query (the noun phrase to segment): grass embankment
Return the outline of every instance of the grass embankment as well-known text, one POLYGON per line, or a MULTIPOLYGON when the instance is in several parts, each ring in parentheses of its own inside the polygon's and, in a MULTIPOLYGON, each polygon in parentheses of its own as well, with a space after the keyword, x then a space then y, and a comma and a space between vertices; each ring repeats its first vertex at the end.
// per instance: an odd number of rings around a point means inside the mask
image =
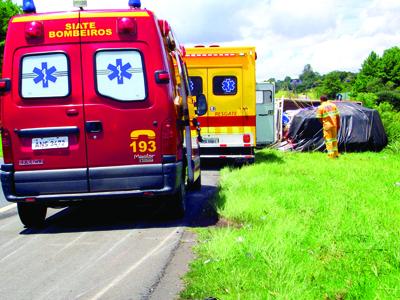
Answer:
POLYGON ((200 241, 195 250, 198 255, 186 277, 187 288, 182 294, 182 298, 199 299, 214 297, 222 299, 400 299, 400 155, 376 153, 344 154, 337 160, 329 160, 324 153, 286 153, 264 150, 258 153, 257 164, 239 169, 224 169, 221 173, 221 187, 217 201, 218 211, 221 217, 231 221, 232 226, 198 229, 200 241))

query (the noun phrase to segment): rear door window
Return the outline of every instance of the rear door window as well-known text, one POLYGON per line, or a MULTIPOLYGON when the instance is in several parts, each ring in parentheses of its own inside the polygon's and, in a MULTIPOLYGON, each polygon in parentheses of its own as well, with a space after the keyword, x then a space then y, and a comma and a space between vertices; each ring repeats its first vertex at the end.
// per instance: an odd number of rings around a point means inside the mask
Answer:
POLYGON ((203 94, 203 82, 202 77, 198 76, 191 76, 189 80, 189 85, 191 93, 191 95, 199 97, 198 96, 202 94, 203 94))
POLYGON ((227 95, 236 95, 237 93, 237 78, 234 76, 215 76, 213 79, 213 94, 216 95, 222 95, 220 96, 227 95))
POLYGON ((100 50, 95 55, 96 81, 96 90, 100 95, 119 101, 141 101, 145 100, 147 96, 143 59, 141 53, 137 50, 100 50))
POLYGON ((70 70, 68 58, 65 53, 41 53, 39 54, 29 54, 22 57, 21 64, 21 74, 20 89, 21 97, 26 99, 33 98, 42 98, 67 97, 70 93, 70 70))
POLYGON ((272 103, 272 92, 268 90, 266 91, 256 91, 256 102, 257 104, 261 104, 272 103))

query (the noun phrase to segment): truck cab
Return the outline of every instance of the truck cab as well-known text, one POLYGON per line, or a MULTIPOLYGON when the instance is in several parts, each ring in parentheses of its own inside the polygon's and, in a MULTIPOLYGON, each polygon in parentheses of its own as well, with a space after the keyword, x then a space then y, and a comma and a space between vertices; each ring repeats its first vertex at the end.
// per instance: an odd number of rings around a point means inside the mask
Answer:
MULTIPOLYGON (((200 161, 196 136, 191 136, 190 123, 195 116, 189 116, 190 106, 196 106, 190 95, 186 68, 182 58, 182 50, 176 42, 168 22, 157 19, 153 12, 141 8, 137 1, 125 10, 86 10, 82 8, 66 12, 36 14, 28 2, 24 9, 26 14, 13 17, 10 21, 5 46, 3 77, 0 81, 2 133, 4 164, 0 167, 3 190, 7 201, 18 202, 18 209, 21 220, 27 227, 43 224, 48 206, 63 206, 79 201, 111 200, 118 198, 130 198, 134 196, 162 196, 171 203, 171 209, 183 216, 185 208, 185 184, 199 187, 200 178, 200 161)), ((196 112, 200 115, 206 112, 196 108, 196 112)))

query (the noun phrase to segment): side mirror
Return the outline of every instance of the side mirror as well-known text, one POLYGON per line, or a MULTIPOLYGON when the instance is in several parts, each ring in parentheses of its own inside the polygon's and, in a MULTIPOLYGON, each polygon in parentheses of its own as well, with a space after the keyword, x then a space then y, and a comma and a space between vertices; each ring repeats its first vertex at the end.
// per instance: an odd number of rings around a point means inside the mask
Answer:
POLYGON ((207 113, 208 108, 207 103, 207 102, 206 98, 204 94, 200 94, 202 95, 197 96, 196 103, 196 109, 197 107, 196 113, 198 116, 202 116, 207 113))

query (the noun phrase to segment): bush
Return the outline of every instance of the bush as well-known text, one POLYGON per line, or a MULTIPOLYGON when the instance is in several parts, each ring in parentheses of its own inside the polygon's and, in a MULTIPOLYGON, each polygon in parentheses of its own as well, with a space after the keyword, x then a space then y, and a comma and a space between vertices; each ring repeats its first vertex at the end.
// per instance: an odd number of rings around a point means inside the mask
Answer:
POLYGON ((358 93, 355 100, 358 101, 362 102, 364 106, 371 108, 375 108, 378 97, 375 93, 367 93, 361 92, 359 93, 358 93))
POLYGON ((376 108, 380 114, 388 139, 389 143, 386 150, 396 153, 400 153, 400 112, 394 110, 392 105, 386 102, 380 104, 376 108))
POLYGON ((377 93, 378 98, 377 103, 382 103, 386 102, 391 104, 395 110, 400 111, 400 92, 396 91, 383 91, 377 93))

